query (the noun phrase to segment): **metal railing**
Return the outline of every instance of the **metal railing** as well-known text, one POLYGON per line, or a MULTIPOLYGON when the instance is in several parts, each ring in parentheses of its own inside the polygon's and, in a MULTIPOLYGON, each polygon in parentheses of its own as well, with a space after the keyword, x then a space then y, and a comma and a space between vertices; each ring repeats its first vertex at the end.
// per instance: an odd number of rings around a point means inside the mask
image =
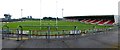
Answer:
POLYGON ((17 41, 22 40, 23 40, 24 37, 27 37, 29 39, 45 39, 49 40, 52 39, 56 39, 69 38, 70 40, 71 36, 73 38, 77 38, 79 35, 79 37, 83 35, 81 34, 92 35, 99 34, 101 32, 105 33, 106 31, 110 31, 116 29, 114 26, 114 28, 110 28, 96 29, 81 30, 79 30, 78 31, 77 26, 23 26, 25 25, 21 26, 17 26, 19 27, 14 29, 9 28, 6 24, 6 26, 3 26, 2 29, 2 34, 3 38, 2 36, 3 39, 7 38, 16 37, 17 39, 17 41), (32 30, 30 29, 26 31, 24 31, 24 27, 32 27, 36 28, 43 27, 47 27, 45 28, 46 30, 45 31, 39 30, 32 30), (65 27, 66 28, 71 27, 74 29, 71 30, 67 30, 63 29, 61 30, 57 30, 61 27, 65 27), (56 29, 54 31, 50 29, 52 28, 56 29))

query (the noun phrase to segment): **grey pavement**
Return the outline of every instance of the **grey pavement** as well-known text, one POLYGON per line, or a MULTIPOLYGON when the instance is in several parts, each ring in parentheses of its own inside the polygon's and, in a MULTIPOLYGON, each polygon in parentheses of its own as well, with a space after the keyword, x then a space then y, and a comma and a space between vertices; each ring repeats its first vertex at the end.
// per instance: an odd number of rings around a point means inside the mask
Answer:
MULTIPOLYGON (((84 37, 80 37, 76 39, 70 39, 64 40, 66 39, 62 40, 58 39, 60 40, 50 40, 50 42, 46 41, 48 40, 45 40, 41 39, 43 40, 39 39, 33 39, 21 41, 9 40, 3 40, 2 42, 3 48, 111 48, 118 47, 118 37, 119 39, 118 34, 118 30, 114 31, 111 31, 103 33, 101 33, 94 35, 89 35, 84 37)), ((120 32, 120 29, 119 30, 120 32)))

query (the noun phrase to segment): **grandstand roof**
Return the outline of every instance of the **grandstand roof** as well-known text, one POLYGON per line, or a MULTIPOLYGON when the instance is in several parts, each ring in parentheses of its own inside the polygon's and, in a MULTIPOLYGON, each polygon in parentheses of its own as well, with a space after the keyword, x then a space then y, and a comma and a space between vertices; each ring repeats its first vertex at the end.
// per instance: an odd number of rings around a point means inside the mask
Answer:
POLYGON ((71 19, 86 19, 84 18, 89 19, 109 19, 114 20, 114 15, 87 15, 85 16, 70 16, 64 17, 62 18, 71 19))
POLYGON ((84 16, 67 16, 63 18, 68 18, 71 17, 69 18, 74 17, 104 17, 102 16, 107 17, 113 17, 115 15, 88 15, 84 16))

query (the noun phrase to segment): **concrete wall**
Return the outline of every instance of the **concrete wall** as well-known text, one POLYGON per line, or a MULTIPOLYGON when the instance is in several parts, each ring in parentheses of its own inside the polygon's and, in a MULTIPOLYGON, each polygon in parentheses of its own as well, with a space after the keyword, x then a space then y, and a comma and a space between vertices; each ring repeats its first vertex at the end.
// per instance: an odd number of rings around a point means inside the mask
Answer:
POLYGON ((120 26, 120 16, 118 16, 118 23, 120 26))
POLYGON ((119 17, 118 15, 114 15, 115 24, 118 24, 119 20, 118 21, 119 17))

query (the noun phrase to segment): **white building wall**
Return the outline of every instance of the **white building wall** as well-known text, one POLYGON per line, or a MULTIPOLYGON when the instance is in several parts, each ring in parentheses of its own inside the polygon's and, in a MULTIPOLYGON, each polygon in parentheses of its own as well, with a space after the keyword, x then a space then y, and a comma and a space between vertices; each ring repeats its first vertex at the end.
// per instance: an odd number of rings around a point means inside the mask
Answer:
POLYGON ((119 16, 118 15, 114 15, 115 24, 118 24, 118 20, 119 16))
POLYGON ((120 26, 120 16, 118 16, 118 23, 120 26))

